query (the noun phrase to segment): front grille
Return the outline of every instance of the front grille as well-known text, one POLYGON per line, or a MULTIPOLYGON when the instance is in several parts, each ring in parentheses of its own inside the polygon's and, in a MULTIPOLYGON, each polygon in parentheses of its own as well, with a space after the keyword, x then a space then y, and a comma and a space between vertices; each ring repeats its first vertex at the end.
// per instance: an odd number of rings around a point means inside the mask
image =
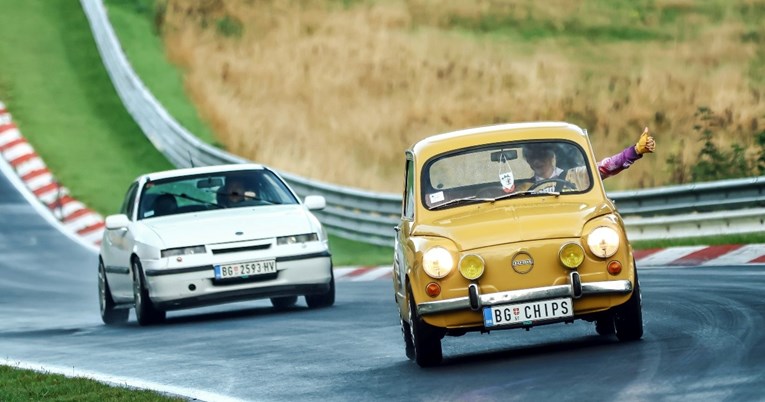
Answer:
POLYGON ((262 244, 243 247, 222 248, 218 249, 212 249, 212 254, 215 255, 241 252, 262 250, 269 249, 271 246, 270 242, 266 244, 262 244))

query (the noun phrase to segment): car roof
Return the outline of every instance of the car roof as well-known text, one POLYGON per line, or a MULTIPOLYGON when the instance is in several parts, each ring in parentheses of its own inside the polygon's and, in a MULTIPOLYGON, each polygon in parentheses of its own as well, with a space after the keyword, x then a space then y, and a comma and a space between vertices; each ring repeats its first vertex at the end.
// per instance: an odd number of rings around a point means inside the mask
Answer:
POLYGON ((140 176, 135 180, 140 181, 147 180, 151 181, 164 179, 168 178, 188 176, 200 174, 212 173, 230 172, 248 170, 263 170, 267 168, 261 164, 243 163, 241 164, 231 164, 215 165, 198 167, 174 169, 149 173, 140 176))
POLYGON ((588 142, 587 133, 582 129, 574 124, 563 122, 525 122, 521 123, 510 123, 473 128, 455 131, 434 135, 423 139, 414 144, 409 150, 421 158, 427 159, 431 157, 451 150, 474 146, 508 141, 521 140, 556 139, 565 139, 577 142, 588 142))

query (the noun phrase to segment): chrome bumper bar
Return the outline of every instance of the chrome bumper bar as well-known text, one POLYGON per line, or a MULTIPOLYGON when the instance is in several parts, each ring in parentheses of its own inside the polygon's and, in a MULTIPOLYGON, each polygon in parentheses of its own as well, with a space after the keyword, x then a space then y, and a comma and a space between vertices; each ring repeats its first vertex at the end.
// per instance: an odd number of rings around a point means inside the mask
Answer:
POLYGON ((567 297, 578 298, 585 295, 612 294, 629 294, 633 288, 632 283, 627 280, 617 280, 615 281, 606 281, 581 283, 581 289, 575 288, 575 284, 560 285, 485 294, 479 294, 477 285, 470 285, 476 296, 477 305, 471 306, 470 296, 421 303, 417 305, 417 311, 419 315, 426 315, 461 310, 472 310, 476 311, 485 306, 501 305, 512 303, 542 300, 559 297, 567 297))

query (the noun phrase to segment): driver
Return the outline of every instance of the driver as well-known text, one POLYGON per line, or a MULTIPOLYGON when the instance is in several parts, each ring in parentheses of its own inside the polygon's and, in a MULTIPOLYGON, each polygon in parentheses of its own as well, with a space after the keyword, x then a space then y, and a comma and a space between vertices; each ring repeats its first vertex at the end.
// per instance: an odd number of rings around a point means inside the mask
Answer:
MULTIPOLYGON (((524 148, 524 156, 534 173, 531 184, 544 180, 553 179, 561 179, 573 183, 577 189, 583 189, 589 187, 589 180, 585 166, 581 166, 572 168, 565 171, 556 166, 556 158, 554 148, 549 144, 531 144, 524 148)), ((645 154, 655 152, 655 140, 649 133, 648 127, 646 127, 635 145, 627 147, 619 153, 601 160, 597 165, 600 176, 603 179, 613 176, 628 168, 645 154)))
POLYGON ((222 204, 227 207, 233 207, 245 200, 255 199, 256 195, 254 191, 247 190, 242 180, 238 179, 233 179, 228 181, 220 193, 223 195, 222 204))

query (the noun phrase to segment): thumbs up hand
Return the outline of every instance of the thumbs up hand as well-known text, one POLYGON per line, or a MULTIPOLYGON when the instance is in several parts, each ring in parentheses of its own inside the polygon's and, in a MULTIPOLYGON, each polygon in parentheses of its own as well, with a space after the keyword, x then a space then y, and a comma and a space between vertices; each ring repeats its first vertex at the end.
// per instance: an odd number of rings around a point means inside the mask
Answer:
POLYGON ((649 133, 648 127, 645 128, 639 139, 639 140, 635 146, 635 149, 638 154, 653 153, 655 149, 655 141, 653 137, 649 133))

